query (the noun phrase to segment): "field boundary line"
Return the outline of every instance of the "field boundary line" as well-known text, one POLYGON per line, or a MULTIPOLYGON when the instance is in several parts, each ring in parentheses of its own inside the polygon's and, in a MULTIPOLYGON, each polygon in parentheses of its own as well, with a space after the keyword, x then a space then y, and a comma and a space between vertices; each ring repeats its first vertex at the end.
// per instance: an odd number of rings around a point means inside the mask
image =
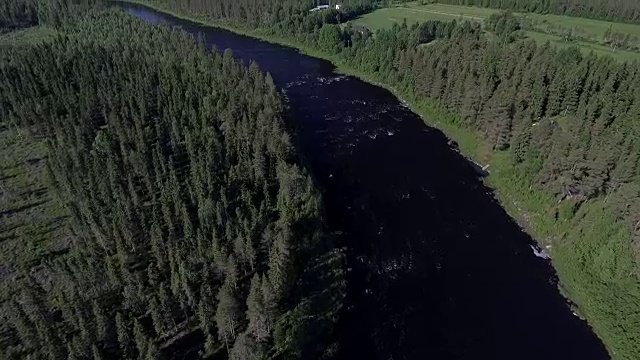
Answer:
POLYGON ((458 14, 443 12, 434 10, 416 9, 405 7, 397 7, 400 9, 415 11, 435 14, 448 16, 457 17, 467 18, 475 20, 483 20, 486 18, 474 16, 458 14))

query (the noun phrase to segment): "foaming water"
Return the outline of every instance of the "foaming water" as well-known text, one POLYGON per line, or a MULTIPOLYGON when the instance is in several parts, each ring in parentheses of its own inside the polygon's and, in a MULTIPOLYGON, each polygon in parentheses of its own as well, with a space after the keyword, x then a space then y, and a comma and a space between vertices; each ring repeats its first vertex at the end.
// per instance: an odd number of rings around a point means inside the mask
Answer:
POLYGON ((605 348, 588 326, 574 315, 557 289, 555 273, 548 260, 535 255, 531 247, 534 243, 503 210, 466 160, 449 146, 447 138, 439 131, 425 126, 422 120, 388 91, 352 77, 336 74, 331 63, 303 55, 294 50, 171 17, 140 6, 122 5, 131 14, 150 22, 176 25, 195 35, 202 33, 207 43, 220 49, 231 48, 237 59, 256 61, 262 70, 270 72, 276 84, 283 92, 295 119, 303 153, 323 190, 329 226, 336 231, 347 250, 348 293, 346 306, 337 327, 338 359, 582 359, 608 359, 605 348))

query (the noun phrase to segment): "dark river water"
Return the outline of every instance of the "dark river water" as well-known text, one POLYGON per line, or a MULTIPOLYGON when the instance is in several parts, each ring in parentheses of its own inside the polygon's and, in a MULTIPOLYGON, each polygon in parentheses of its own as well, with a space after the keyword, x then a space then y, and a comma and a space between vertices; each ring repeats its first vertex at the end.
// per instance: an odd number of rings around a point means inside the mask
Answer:
POLYGON ((129 13, 150 22, 174 24, 195 35, 202 33, 207 43, 221 49, 230 48, 237 59, 256 61, 262 70, 270 72, 277 86, 286 93, 305 156, 324 193, 329 227, 340 234, 342 243, 348 250, 348 285, 347 305, 335 332, 339 346, 338 359, 503 359, 507 360, 528 359, 608 359, 605 348, 586 323, 575 316, 557 289, 555 272, 548 261, 535 256, 530 246, 534 242, 504 211, 467 161, 449 146, 445 134, 428 126, 390 92, 352 77, 337 74, 329 62, 303 55, 295 50, 182 20, 137 5, 122 5, 129 13))

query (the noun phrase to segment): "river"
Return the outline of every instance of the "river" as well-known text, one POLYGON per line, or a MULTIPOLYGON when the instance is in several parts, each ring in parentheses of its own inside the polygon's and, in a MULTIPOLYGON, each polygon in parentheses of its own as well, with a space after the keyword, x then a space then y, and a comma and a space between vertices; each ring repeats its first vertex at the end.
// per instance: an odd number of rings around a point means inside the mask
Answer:
POLYGON ((535 243, 506 213, 464 157, 452 149, 443 133, 428 126, 389 91, 356 78, 335 73, 332 63, 303 55, 295 50, 182 20, 139 5, 121 5, 131 14, 150 22, 176 25, 195 35, 201 33, 207 43, 221 49, 230 48, 237 59, 256 61, 262 70, 271 73, 275 83, 286 94, 301 142, 301 149, 323 190, 329 227, 340 234, 341 243, 347 248, 348 286, 347 304, 337 327, 338 359, 506 359, 609 359, 605 348, 586 323, 575 316, 557 288, 555 271, 547 260, 535 256, 530 246, 535 243))

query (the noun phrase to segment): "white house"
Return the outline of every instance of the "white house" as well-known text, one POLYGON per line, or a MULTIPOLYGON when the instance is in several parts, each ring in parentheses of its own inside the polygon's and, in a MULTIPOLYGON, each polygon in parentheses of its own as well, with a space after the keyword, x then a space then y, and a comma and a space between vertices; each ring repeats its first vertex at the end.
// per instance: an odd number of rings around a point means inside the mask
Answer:
POLYGON ((327 9, 329 8, 329 5, 321 5, 319 6, 318 6, 310 10, 310 12, 314 12, 315 11, 327 9))
MULTIPOLYGON (((312 12, 320 10, 328 9, 331 7, 328 5, 320 5, 310 10, 310 12, 312 12)), ((336 4, 335 7, 336 10, 340 10, 340 9, 342 5, 340 4, 336 4)))

